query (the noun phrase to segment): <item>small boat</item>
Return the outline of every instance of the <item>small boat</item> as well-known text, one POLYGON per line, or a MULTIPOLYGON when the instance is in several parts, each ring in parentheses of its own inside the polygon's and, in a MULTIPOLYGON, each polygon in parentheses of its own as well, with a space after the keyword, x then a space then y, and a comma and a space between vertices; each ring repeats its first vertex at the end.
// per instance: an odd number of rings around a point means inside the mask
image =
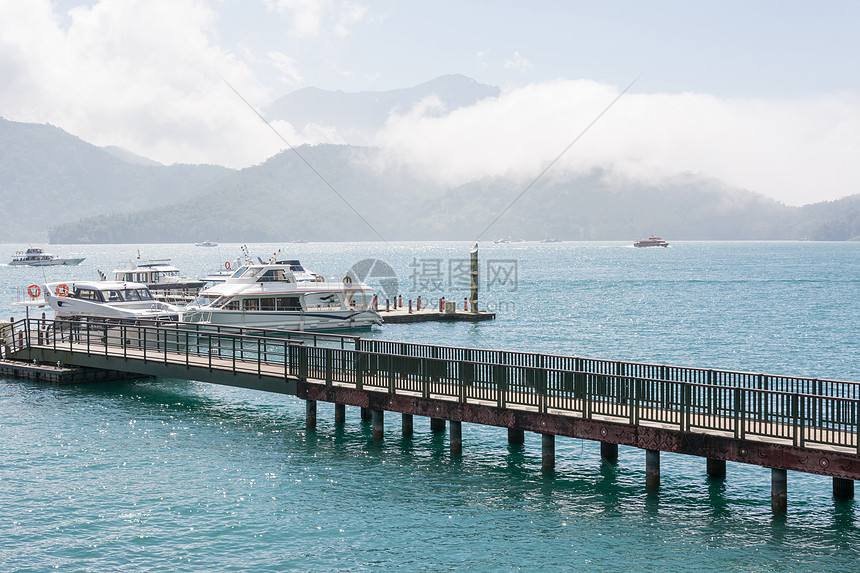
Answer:
POLYGON ((652 236, 647 239, 641 239, 634 242, 634 247, 668 247, 670 243, 656 236, 652 236))
POLYGON ((57 265, 74 266, 80 264, 85 258, 61 258, 46 252, 40 248, 29 248, 25 251, 20 251, 15 254, 9 265, 46 266, 53 266, 57 265))
POLYGON ((327 281, 324 277, 306 271, 297 260, 283 260, 274 262, 256 263, 250 262, 242 266, 222 282, 201 291, 198 298, 184 308, 181 317, 181 321, 213 325, 300 331, 310 331, 366 328, 383 323, 373 306, 371 288, 362 283, 353 282, 349 276, 327 281))
POLYGON ((91 318, 127 321, 146 320, 179 321, 179 309, 175 306, 156 300, 145 284, 132 282, 114 281, 49 282, 44 287, 45 302, 54 310, 56 319, 82 319, 91 318))
POLYGON ((154 259, 143 261, 139 259, 130 261, 124 266, 113 271, 115 281, 144 283, 156 299, 173 304, 185 304, 194 299, 204 285, 206 281, 181 275, 179 269, 169 263, 171 259, 154 259))
POLYGON ((195 243, 195 246, 202 247, 217 247, 218 243, 206 240, 201 242, 195 243))

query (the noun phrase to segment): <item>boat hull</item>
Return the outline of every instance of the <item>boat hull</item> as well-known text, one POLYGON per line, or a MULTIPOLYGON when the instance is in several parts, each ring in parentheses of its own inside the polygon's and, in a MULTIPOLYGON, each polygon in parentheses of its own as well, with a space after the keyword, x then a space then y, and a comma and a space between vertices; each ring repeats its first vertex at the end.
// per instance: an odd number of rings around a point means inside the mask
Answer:
POLYGON ((69 258, 67 259, 56 259, 33 261, 14 260, 7 264, 13 266, 75 266, 81 263, 85 258, 69 258))
POLYGON ((298 331, 328 331, 369 328, 382 322, 380 315, 372 310, 346 310, 342 309, 301 311, 292 312, 288 311, 240 311, 213 309, 215 310, 196 310, 181 312, 180 321, 220 326, 298 331))

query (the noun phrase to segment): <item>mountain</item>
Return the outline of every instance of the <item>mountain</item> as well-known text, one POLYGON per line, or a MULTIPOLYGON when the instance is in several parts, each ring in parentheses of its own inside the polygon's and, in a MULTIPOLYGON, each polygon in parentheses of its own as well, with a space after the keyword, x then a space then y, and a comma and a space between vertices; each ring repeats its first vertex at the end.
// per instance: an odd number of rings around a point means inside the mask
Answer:
POLYGON ((86 216, 137 210, 153 204, 165 204, 193 196, 202 189, 233 171, 223 167, 180 165, 164 166, 116 149, 109 151, 90 144, 54 126, 13 122, 0 118, 0 222, 0 242, 36 242, 45 240, 48 226, 76 220, 86 216))
POLYGON ((445 189, 407 173, 378 170, 380 150, 351 146, 323 145, 297 149, 304 159, 287 150, 261 165, 248 168, 224 178, 193 199, 163 207, 110 216, 98 216, 52 228, 51 242, 190 242, 213 235, 227 242, 283 242, 301 239, 318 241, 385 240, 484 240, 510 236, 536 240, 552 237, 567 240, 631 240, 657 233, 671 240, 783 240, 807 238, 847 239, 860 234, 860 196, 803 207, 791 207, 715 180, 685 174, 651 183, 622 179, 600 169, 577 177, 546 177, 504 212, 529 182, 488 177, 453 189, 445 189))
POLYGON ((416 105, 432 97, 435 105, 428 108, 424 114, 441 116, 461 107, 471 106, 483 99, 499 97, 500 88, 479 83, 463 75, 445 75, 413 87, 382 92, 356 92, 330 91, 312 87, 300 89, 273 102, 266 111, 267 120, 283 120, 292 124, 297 130, 302 131, 312 126, 334 128, 343 141, 356 145, 366 145, 372 143, 373 135, 381 129, 391 114, 405 114, 416 105))

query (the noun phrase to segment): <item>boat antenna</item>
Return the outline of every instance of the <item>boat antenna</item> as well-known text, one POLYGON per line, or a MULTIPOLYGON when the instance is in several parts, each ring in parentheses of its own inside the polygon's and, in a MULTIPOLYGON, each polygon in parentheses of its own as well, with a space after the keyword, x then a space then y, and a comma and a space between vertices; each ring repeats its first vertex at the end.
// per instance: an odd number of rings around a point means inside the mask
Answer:
POLYGON ((630 88, 636 83, 641 76, 638 76, 629 84, 587 125, 544 169, 513 199, 486 227, 476 238, 476 241, 486 234, 489 229, 503 216, 510 210, 515 203, 525 195, 543 176, 549 169, 565 155, 572 146, 578 142, 603 115, 609 111, 621 97, 625 95, 630 88))
POLYGON ((345 197, 335 189, 333 185, 316 169, 305 158, 277 129, 232 86, 224 77, 219 75, 222 81, 261 119, 277 136, 295 155, 311 169, 323 183, 343 201, 383 242, 387 242, 384 238, 369 222, 365 217, 361 215, 345 197))

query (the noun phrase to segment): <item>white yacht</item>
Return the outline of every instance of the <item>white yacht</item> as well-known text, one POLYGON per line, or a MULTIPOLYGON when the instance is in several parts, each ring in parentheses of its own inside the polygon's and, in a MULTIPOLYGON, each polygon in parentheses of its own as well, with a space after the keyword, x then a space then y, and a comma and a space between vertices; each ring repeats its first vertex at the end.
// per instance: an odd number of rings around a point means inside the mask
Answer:
POLYGON ((126 282, 135 282, 145 284, 156 299, 173 304, 185 304, 194 299, 204 285, 206 281, 181 275, 179 269, 170 264, 170 259, 155 259, 144 261, 139 260, 130 261, 122 267, 113 271, 115 280, 126 282))
POLYGON ((47 283, 44 291, 45 301, 55 312, 56 319, 94 318, 113 319, 125 321, 146 320, 177 321, 179 317, 179 309, 172 305, 156 300, 144 284, 132 282, 112 281, 78 281, 65 283, 61 282, 47 283))
POLYGON ((75 266, 82 262, 85 258, 60 258, 53 254, 45 252, 42 248, 29 248, 25 251, 17 251, 8 265, 15 265, 40 266, 51 266, 58 265, 75 266))
POLYGON ((183 309, 180 321, 225 326, 304 331, 313 330, 333 330, 371 327, 382 323, 382 317, 373 309, 371 288, 363 283, 351 282, 348 276, 338 280, 326 280, 321 276, 306 271, 297 260, 286 260, 274 262, 245 264, 223 282, 202 290, 197 299, 183 309))

